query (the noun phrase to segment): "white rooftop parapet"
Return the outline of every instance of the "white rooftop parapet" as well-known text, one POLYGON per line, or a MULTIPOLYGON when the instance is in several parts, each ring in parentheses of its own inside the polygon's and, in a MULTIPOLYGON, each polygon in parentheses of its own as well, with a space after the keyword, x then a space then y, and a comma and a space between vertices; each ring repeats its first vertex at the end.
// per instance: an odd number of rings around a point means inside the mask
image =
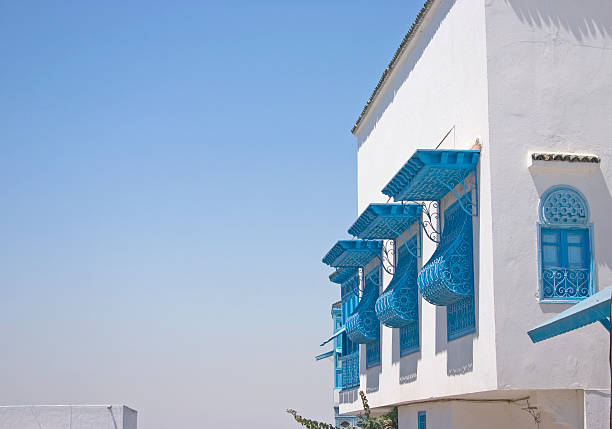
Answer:
POLYGON ((0 406, 0 429, 133 429, 137 429, 137 412, 129 407, 121 405, 37 405, 29 406, 0 406))

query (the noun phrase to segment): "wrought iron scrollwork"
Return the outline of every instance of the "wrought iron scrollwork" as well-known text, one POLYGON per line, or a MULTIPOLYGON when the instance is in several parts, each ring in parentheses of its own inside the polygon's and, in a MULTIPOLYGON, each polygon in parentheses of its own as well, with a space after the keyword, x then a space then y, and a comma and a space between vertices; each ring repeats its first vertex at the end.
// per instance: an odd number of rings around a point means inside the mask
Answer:
POLYGON ((439 178, 435 177, 438 182, 452 193, 454 194, 462 210, 467 214, 473 217, 478 216, 478 200, 477 177, 476 171, 474 174, 474 179, 473 188, 468 185, 460 172, 458 172, 450 177, 447 182, 443 181, 439 178), (471 199, 467 200, 461 198, 473 189, 476 190, 476 196, 474 202, 471 199), (463 190, 463 195, 461 195, 454 189, 460 184, 463 190))
POLYGON ((386 240, 383 243, 382 252, 382 256, 380 260, 382 268, 390 275, 394 275, 395 271, 395 244, 393 240, 386 240))
POLYGON ((424 215, 420 223, 427 237, 432 241, 438 243, 440 242, 440 234, 439 227, 440 223, 439 214, 439 201, 430 201, 428 202, 421 202, 422 210, 424 215))

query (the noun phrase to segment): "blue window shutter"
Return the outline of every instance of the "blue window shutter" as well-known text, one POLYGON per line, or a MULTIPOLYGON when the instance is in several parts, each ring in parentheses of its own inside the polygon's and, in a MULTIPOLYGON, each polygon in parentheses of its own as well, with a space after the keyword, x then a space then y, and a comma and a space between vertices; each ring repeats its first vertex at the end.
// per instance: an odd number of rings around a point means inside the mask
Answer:
POLYGON ((542 228, 541 234, 542 260, 544 267, 557 267, 561 266, 561 231, 549 228, 542 228))
POLYGON ((589 264, 588 263, 590 259, 588 230, 584 229, 576 229, 566 231, 567 239, 567 268, 588 268, 589 264))

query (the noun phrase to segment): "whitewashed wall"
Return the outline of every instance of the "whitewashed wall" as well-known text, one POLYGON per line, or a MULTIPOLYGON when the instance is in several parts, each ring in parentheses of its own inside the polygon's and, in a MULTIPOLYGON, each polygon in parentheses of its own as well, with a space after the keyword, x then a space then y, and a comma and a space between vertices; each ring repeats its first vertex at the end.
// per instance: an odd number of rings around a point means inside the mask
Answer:
POLYGON ((101 405, 99 406, 0 406, 0 429, 121 429, 137 429, 137 412, 129 407, 117 405, 109 406, 101 405))
POLYGON ((612 285, 612 171, 609 166, 612 160, 612 3, 604 0, 571 1, 487 0, 486 10, 490 121, 490 159, 492 172, 493 247, 498 380, 499 388, 609 388, 607 331, 597 324, 533 345, 525 332, 568 307, 560 304, 540 304, 537 297, 538 289, 537 242, 536 226, 540 196, 552 185, 563 184, 575 186, 588 199, 594 231, 594 250, 597 266, 597 288, 612 285), (531 152, 565 152, 595 154, 602 158, 601 165, 579 165, 567 162, 538 162, 530 166, 527 155, 531 152))
MULTIPOLYGON (((367 392, 370 405, 374 407, 418 399, 492 389, 496 386, 492 275, 491 254, 491 220, 489 194, 487 88, 484 1, 480 0, 442 0, 437 3, 411 53, 401 61, 369 115, 356 132, 358 140, 358 209, 360 213, 370 202, 384 202, 388 199, 380 191, 417 148, 435 148, 447 132, 455 127, 441 147, 463 149, 470 149, 478 137, 483 145, 481 157, 481 213, 473 228, 481 234, 476 254, 482 254, 476 275, 480 299, 477 303, 479 316, 478 333, 448 343, 446 339, 446 310, 421 300, 421 351, 399 359, 399 330, 382 327, 382 366, 366 370, 362 362, 361 389, 367 392)), ((355 395, 345 395, 341 400, 341 413, 361 408, 355 395)), ((436 247, 425 238, 422 260, 427 261, 436 247)), ((385 287, 391 278, 385 276, 385 287)), ((362 361, 366 358, 362 349, 362 361)))
MULTIPOLYGON (((479 169, 480 193, 480 216, 474 220, 477 333, 448 343, 446 339, 446 310, 421 300, 421 352, 399 359, 399 331, 382 327, 382 365, 365 371, 363 349, 361 388, 366 391, 372 408, 444 396, 517 389, 606 389, 609 375, 605 331, 597 324, 534 346, 525 332, 568 306, 538 303, 537 246, 536 226, 539 198, 553 184, 575 185, 589 200, 595 232, 598 289, 612 284, 612 199, 610 195, 612 140, 608 127, 612 116, 612 8, 609 1, 533 0, 438 0, 408 54, 401 60, 356 133, 358 144, 358 215, 369 203, 388 201, 380 191, 417 148, 435 148, 447 131, 453 129, 441 148, 469 149, 478 137, 482 145, 479 169), (556 164, 529 165, 528 156, 530 151, 593 153, 603 158, 598 167, 556 164)), ((586 393, 567 418, 578 415, 595 422, 602 418, 601 395, 586 393)), ((474 409, 439 403, 435 417, 443 428, 447 419, 468 419, 474 409)), ((355 393, 340 395, 342 414, 361 409, 355 393)), ((425 238, 422 260, 427 261, 435 246, 425 238)), ((399 414, 407 416, 411 405, 399 414)), ((385 287, 390 276, 384 276, 385 287)))

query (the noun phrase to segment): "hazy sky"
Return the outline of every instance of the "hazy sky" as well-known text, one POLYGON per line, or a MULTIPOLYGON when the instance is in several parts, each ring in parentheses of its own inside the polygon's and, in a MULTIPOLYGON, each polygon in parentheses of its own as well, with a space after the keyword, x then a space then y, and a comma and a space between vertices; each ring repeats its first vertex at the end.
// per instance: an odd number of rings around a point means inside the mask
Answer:
POLYGON ((351 1, 206 2, 0 1, 0 328, 0 404, 120 403, 138 409, 139 429, 186 428, 297 428, 283 410, 292 407, 309 416, 331 419, 332 363, 313 361, 321 341, 331 331, 330 304, 339 298, 339 289, 326 279, 330 271, 319 260, 356 218, 356 143, 349 131, 423 1, 351 1))

